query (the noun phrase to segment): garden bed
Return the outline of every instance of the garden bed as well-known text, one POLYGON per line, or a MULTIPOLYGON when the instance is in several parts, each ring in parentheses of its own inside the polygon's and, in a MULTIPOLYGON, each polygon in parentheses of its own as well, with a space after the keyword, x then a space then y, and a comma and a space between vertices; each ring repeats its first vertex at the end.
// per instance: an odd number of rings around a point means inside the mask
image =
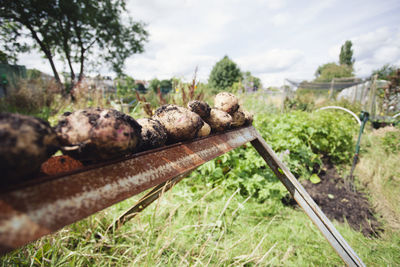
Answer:
POLYGON ((334 165, 327 159, 324 162, 324 166, 319 175, 321 181, 315 184, 307 180, 301 182, 307 191, 327 216, 332 220, 343 222, 347 221, 350 226, 355 230, 360 231, 366 236, 377 236, 382 230, 380 224, 374 215, 374 212, 368 200, 364 194, 358 191, 352 191, 342 177, 338 174, 334 165))

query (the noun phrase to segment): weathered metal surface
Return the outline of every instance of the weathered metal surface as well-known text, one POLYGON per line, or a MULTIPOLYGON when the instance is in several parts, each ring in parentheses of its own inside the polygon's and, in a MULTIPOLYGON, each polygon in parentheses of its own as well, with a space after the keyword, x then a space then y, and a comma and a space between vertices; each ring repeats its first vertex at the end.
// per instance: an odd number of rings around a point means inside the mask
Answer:
POLYGON ((160 149, 147 152, 127 158, 91 167, 65 175, 39 179, 13 189, 2 190, 0 194, 0 254, 6 253, 72 223, 154 186, 187 172, 216 157, 257 138, 257 132, 252 126, 185 143, 174 145, 160 149))
POLYGON ((254 147, 263 158, 275 174, 285 186, 299 205, 314 223, 337 253, 348 266, 365 266, 363 262, 353 250, 318 206, 313 200, 307 192, 290 171, 278 158, 262 137, 258 136, 259 137, 251 142, 254 147))

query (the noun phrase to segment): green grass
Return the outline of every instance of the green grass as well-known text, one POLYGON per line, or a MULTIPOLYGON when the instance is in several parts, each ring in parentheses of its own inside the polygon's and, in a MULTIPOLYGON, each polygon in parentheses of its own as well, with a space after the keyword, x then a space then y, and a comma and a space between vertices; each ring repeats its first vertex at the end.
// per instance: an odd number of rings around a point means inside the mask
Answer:
MULTIPOLYGON (((155 203, 135 218, 128 222, 115 233, 105 231, 108 225, 124 210, 131 206, 138 197, 124 201, 86 219, 65 228, 55 234, 41 239, 1 258, 2 266, 131 266, 284 266, 340 266, 344 264, 341 260, 301 209, 288 207, 276 201, 257 202, 250 198, 244 198, 235 192, 225 190, 221 187, 211 188, 197 180, 186 179, 179 184, 155 203)), ((368 266, 394 266, 400 264, 400 236, 398 232, 385 232, 380 239, 370 239, 344 225, 335 224, 339 231, 368 266)))
POLYGON ((398 148, 400 141, 400 130, 393 127, 388 127, 372 131, 364 135, 361 144, 360 161, 355 170, 355 174, 360 182, 361 186, 367 189, 371 198, 372 203, 379 214, 384 218, 388 228, 395 230, 400 231, 400 193, 400 167, 399 163, 400 159, 400 154, 398 148))

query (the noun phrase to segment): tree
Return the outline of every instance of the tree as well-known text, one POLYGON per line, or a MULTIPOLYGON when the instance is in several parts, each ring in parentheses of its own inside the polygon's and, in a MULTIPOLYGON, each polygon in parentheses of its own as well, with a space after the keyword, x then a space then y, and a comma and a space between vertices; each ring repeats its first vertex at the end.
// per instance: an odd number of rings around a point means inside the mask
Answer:
POLYGON ((159 85, 160 87, 161 93, 165 94, 169 93, 172 89, 172 80, 170 79, 164 79, 166 80, 161 80, 159 85))
POLYGON ((228 56, 224 56, 222 59, 215 64, 210 74, 209 78, 209 82, 210 86, 215 88, 218 90, 225 90, 232 86, 234 83, 239 81, 242 77, 242 73, 238 67, 228 56))
POLYGON ((134 89, 135 91, 136 86, 134 78, 131 77, 127 75, 123 75, 119 77, 116 80, 117 96, 122 98, 134 94, 134 89))
POLYGON ((262 84, 260 79, 259 78, 252 75, 251 72, 247 71, 248 72, 243 73, 243 85, 246 91, 256 91, 262 87, 262 84))
POLYGON ((318 67, 318 68, 315 74, 316 78, 315 81, 320 82, 328 82, 332 81, 333 78, 337 78, 354 77, 353 69, 352 66, 344 65, 336 65, 338 64, 331 62, 333 63, 328 63, 318 67))
POLYGON ((7 64, 8 64, 8 61, 9 59, 7 54, 0 50, 0 63, 7 64))
POLYGON ((72 85, 82 80, 84 76, 85 68, 89 55, 93 58, 93 63, 99 64, 105 62, 118 74, 122 74, 125 60, 132 54, 143 52, 143 45, 147 38, 147 34, 142 23, 134 22, 131 17, 127 16, 125 6, 125 0, 80 0, 70 1, 48 0, 0 0, 0 28, 2 39, 2 47, 8 51, 21 52, 27 49, 39 49, 49 61, 56 81, 61 85, 61 81, 54 62, 56 56, 67 63, 70 73, 70 77, 72 85), (30 38, 33 42, 23 43, 25 37, 30 38), (79 75, 74 69, 79 65, 79 75))
POLYGON ((396 75, 395 74, 397 69, 399 68, 394 65, 386 64, 380 68, 372 72, 371 76, 377 75, 377 79, 386 80, 390 80, 390 76, 396 75))
POLYGON ((352 67, 355 61, 353 58, 352 42, 348 40, 341 46, 341 49, 339 57, 339 61, 340 65, 345 65, 350 66, 352 67))
POLYGON ((160 82, 157 78, 153 78, 155 79, 150 80, 149 85, 149 89, 150 89, 155 93, 157 93, 157 91, 160 86, 160 82))

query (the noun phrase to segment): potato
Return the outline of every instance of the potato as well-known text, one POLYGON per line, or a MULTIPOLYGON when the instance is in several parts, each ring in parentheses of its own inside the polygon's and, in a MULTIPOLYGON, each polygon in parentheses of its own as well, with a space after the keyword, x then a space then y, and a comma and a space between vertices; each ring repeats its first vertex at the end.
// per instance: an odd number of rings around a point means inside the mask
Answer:
POLYGON ((0 113, 0 173, 2 178, 0 178, 0 184, 11 184, 31 178, 35 174, 39 172, 41 164, 46 161, 49 157, 57 151, 59 147, 59 143, 56 135, 54 131, 47 122, 41 119, 24 115, 7 113, 0 113))
POLYGON ((242 111, 238 110, 236 112, 232 114, 232 127, 239 127, 244 125, 246 121, 245 116, 245 115, 242 111))
POLYGON ((67 112, 62 115, 55 129, 64 146, 62 147, 63 153, 86 163, 113 158, 126 153, 137 151, 141 141, 141 126, 131 117, 113 109, 90 108, 72 112, 67 112))
POLYGON ((244 110, 243 112, 245 116, 245 123, 243 124, 247 125, 251 125, 253 121, 253 114, 249 112, 244 110))
POLYGON ((209 126, 210 125, 204 122, 203 126, 202 127, 199 131, 197 135, 197 137, 205 137, 209 135, 211 131, 211 127, 209 126))
POLYGON ((170 143, 180 141, 194 139, 204 123, 200 116, 193 112, 185 108, 176 105, 168 104, 162 106, 155 111, 153 118, 159 121, 165 128, 167 132, 168 140, 166 140, 170 143))
POLYGON ((214 103, 215 108, 226 112, 232 115, 233 113, 237 111, 239 107, 238 98, 234 95, 230 93, 226 92, 221 92, 215 96, 214 103))
POLYGON ((210 112, 211 108, 210 107, 206 102, 197 100, 193 100, 188 103, 188 109, 197 114, 204 120, 210 116, 210 112))
POLYGON ((54 175, 79 169, 83 167, 83 165, 81 162, 66 155, 63 155, 59 156, 54 156, 50 158, 41 165, 41 172, 48 175, 54 175))
POLYGON ((141 150, 145 150, 159 147, 164 146, 167 140, 167 134, 166 130, 162 124, 158 121, 154 119, 148 118, 142 118, 137 120, 137 121, 142 127, 141 135, 142 139, 141 150))
POLYGON ((206 119, 206 123, 208 123, 213 131, 216 132, 221 132, 226 130, 230 128, 232 123, 232 117, 226 112, 218 109, 212 108, 210 114, 209 118, 206 119))

